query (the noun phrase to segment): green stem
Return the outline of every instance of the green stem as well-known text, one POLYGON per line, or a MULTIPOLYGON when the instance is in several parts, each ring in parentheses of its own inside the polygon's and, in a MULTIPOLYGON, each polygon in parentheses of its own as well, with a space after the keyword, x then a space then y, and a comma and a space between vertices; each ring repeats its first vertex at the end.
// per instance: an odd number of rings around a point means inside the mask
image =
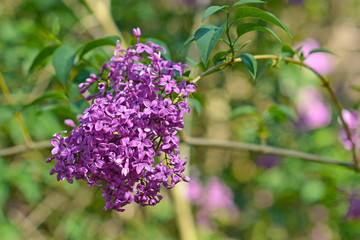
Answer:
POLYGON ((231 56, 232 62, 235 60, 235 56, 234 45, 232 41, 231 42, 230 32, 230 28, 231 24, 229 27, 229 20, 230 12, 226 12, 227 16, 226 25, 226 34, 229 42, 228 46, 229 45, 231 53, 232 53, 232 58, 231 56))

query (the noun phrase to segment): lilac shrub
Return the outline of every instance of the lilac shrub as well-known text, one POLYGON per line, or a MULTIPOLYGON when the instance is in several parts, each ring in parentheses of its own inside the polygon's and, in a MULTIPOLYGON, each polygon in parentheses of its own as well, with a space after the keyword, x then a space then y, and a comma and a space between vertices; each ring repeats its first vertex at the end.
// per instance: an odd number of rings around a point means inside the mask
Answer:
POLYGON ((78 117, 79 125, 77 126, 70 120, 65 123, 73 128, 68 137, 62 137, 60 132, 53 136, 51 143, 54 147, 52 151, 53 156, 45 161, 50 162, 55 159, 56 163, 50 174, 57 174, 58 181, 66 179, 69 183, 81 179, 87 182, 89 186, 101 186, 102 196, 106 201, 104 210, 113 209, 124 212, 124 206, 134 201, 142 206, 155 205, 161 200, 160 190, 161 184, 169 189, 182 180, 190 180, 183 173, 187 158, 183 162, 179 155, 179 139, 175 134, 184 128, 183 116, 190 111, 187 99, 190 93, 196 90, 195 86, 186 81, 183 75, 186 65, 164 60, 160 53, 165 52, 164 48, 151 42, 145 44, 138 42, 141 34, 139 27, 132 32, 137 39, 137 43, 126 50, 121 49, 119 41, 110 63, 104 63, 99 75, 91 74, 85 83, 79 84, 80 92, 84 93, 93 85, 97 86, 97 92, 86 97, 87 100, 92 100, 92 104, 78 117))

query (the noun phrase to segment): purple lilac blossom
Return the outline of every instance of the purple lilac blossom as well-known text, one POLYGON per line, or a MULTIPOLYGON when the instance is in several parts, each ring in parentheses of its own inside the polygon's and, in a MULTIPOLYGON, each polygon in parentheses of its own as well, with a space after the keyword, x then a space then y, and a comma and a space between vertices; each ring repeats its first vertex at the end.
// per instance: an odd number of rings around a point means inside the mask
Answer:
MULTIPOLYGON (((66 124, 74 127, 67 137, 62 137, 60 133, 56 133, 50 143, 55 147, 52 151, 53 156, 45 161, 50 162, 55 159, 55 167, 50 171, 50 175, 57 174, 58 181, 66 179, 69 183, 81 179, 87 182, 89 186, 101 186, 102 196, 106 201, 104 210, 113 209, 122 212, 125 205, 135 202, 142 206, 155 205, 161 200, 160 190, 161 184, 170 189, 181 180, 189 181, 188 177, 182 174, 187 160, 180 160, 179 141, 176 133, 184 128, 183 116, 189 112, 187 96, 196 90, 195 86, 187 82, 182 75, 187 66, 181 63, 176 63, 164 60, 161 56, 161 51, 166 52, 162 47, 150 42, 144 44, 139 42, 125 50, 120 47, 121 43, 117 42, 117 48, 109 64, 105 62, 99 75, 91 74, 85 83, 79 84, 80 92, 84 93, 91 85, 96 84, 98 92, 87 97, 93 103, 78 118, 78 127, 67 119, 66 124), (183 94, 179 101, 173 101, 181 93, 183 94)), ((133 30, 135 37, 139 38, 141 33, 139 28, 133 30)))
POLYGON ((330 108, 326 105, 324 100, 321 94, 315 87, 311 86, 307 86, 300 89, 297 99, 296 107, 299 118, 299 126, 308 129, 313 129, 322 127, 326 126, 330 123, 331 119, 331 115, 330 108))
POLYGON ((346 219, 352 218, 353 219, 359 218, 360 216, 360 198, 356 195, 358 194, 352 193, 354 194, 351 194, 348 200, 349 204, 349 208, 347 214, 345 216, 346 219))
POLYGON ((255 161, 257 165, 267 169, 271 168, 277 165, 280 159, 281 158, 277 155, 271 154, 263 154, 256 157, 255 161))
POLYGON ((294 45, 294 49, 301 47, 301 51, 304 55, 305 59, 306 58, 303 62, 321 74, 328 74, 332 72, 335 66, 334 60, 331 55, 330 55, 326 53, 322 53, 320 52, 309 55, 309 52, 312 50, 317 49, 321 47, 319 43, 314 39, 308 39, 300 43, 294 45))
MULTIPOLYGON (((358 123, 358 113, 354 110, 342 110, 342 116, 345 122, 349 128, 351 136, 353 142, 356 142, 356 134, 358 123)), ((339 138, 340 140, 343 144, 344 148, 349 150, 352 149, 352 144, 348 137, 346 132, 344 128, 342 127, 342 128, 339 132, 339 138)), ((341 126, 343 125, 342 124, 340 118, 338 120, 341 126)))

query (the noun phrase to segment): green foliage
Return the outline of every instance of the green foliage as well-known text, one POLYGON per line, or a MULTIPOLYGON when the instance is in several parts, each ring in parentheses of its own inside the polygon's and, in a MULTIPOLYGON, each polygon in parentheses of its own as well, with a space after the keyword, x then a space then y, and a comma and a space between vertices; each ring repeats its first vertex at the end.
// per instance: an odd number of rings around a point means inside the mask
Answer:
POLYGON ((252 31, 261 31, 266 32, 270 34, 280 42, 282 42, 281 41, 275 33, 270 29, 266 27, 264 27, 258 24, 254 23, 241 23, 243 24, 238 24, 237 29, 237 33, 238 37, 240 37, 245 34, 252 31))
POLYGON ((217 27, 213 25, 204 25, 196 31, 194 36, 198 47, 203 64, 206 66, 211 53, 214 47, 219 40, 223 32, 225 27, 225 22, 221 27, 217 27))
POLYGON ((258 0, 240 0, 233 4, 231 8, 234 8, 245 4, 260 3, 265 3, 264 1, 258 0))
POLYGON ((40 52, 33 61, 30 68, 29 69, 29 74, 30 74, 35 71, 36 68, 39 68, 46 63, 47 60, 54 52, 60 45, 59 44, 55 44, 47 47, 40 51, 40 52))
POLYGON ((66 86, 68 81, 70 72, 73 67, 74 60, 76 55, 76 53, 72 47, 68 45, 63 45, 58 48, 55 51, 53 55, 53 64, 55 71, 57 77, 63 86, 66 86))
POLYGON ((322 48, 316 48, 318 49, 314 49, 309 52, 308 56, 314 53, 325 53, 335 55, 334 53, 326 49, 322 48))
POLYGON ((117 38, 119 37, 106 37, 108 38, 103 38, 92 40, 85 44, 80 51, 79 56, 80 60, 84 55, 90 51, 96 48, 106 46, 116 46, 116 41, 121 39, 117 38))
POLYGON ((239 57, 245 65, 247 68, 249 72, 254 80, 256 79, 257 69, 257 62, 253 55, 249 54, 243 54, 239 56, 239 57))
POLYGON ((207 18, 213 14, 221 10, 227 9, 228 7, 228 5, 223 5, 225 6, 211 6, 206 9, 202 18, 202 21, 200 22, 204 22, 206 19, 207 18))
POLYGON ((282 104, 279 104, 271 106, 268 109, 268 113, 275 119, 280 122, 284 122, 288 119, 290 119, 294 121, 296 121, 298 118, 297 114, 295 112, 290 106, 282 104))
POLYGON ((256 18, 273 24, 279 27, 285 31, 291 36, 292 36, 289 30, 276 16, 271 13, 262 10, 257 8, 251 7, 242 7, 238 9, 237 9, 235 13, 235 20, 237 21, 244 18, 256 18))

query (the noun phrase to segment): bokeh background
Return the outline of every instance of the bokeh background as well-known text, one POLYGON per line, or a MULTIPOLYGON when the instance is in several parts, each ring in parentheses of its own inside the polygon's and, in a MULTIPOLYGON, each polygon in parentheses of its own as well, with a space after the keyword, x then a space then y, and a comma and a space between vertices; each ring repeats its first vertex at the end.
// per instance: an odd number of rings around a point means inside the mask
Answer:
MULTIPOLYGON (((183 50, 183 42, 200 27, 203 12, 210 5, 232 4, 236 1, 184 0, 1 0, 0 5, 0 70, 1 74, 0 119, 0 238, 5 240, 22 239, 104 239, 272 239, 276 240, 287 239, 360 239, 359 217, 360 213, 360 175, 344 168, 304 162, 298 159, 243 151, 182 145, 183 156, 189 156, 188 173, 193 180, 189 183, 181 183, 170 191, 163 189, 164 199, 157 206, 142 208, 131 204, 124 213, 103 210, 104 203, 99 189, 86 186, 83 182, 57 182, 55 176, 48 176, 53 164, 46 164, 45 159, 50 156, 49 140, 54 133, 70 128, 64 124, 64 119, 75 119, 88 105, 77 92, 77 85, 112 55, 113 47, 98 48, 86 55, 85 60, 78 62, 71 72, 65 88, 55 76, 51 58, 42 67, 28 73, 35 56, 45 47, 63 43, 77 49, 92 39, 114 36, 120 37, 124 46, 129 44, 133 28, 140 27, 143 37, 160 39, 169 48, 172 61, 200 61, 195 42, 183 50)), ((296 66, 281 64, 278 68, 266 69, 256 81, 252 80, 245 67, 240 65, 232 69, 210 75, 201 80, 191 102, 193 111, 187 120, 185 131, 188 136, 270 145, 303 151, 350 162, 352 156, 339 139, 340 126, 337 119, 338 115, 318 80, 311 72, 296 66), (288 114, 274 114, 274 105, 287 110, 288 114), (244 114, 244 105, 251 114, 244 114)), ((302 46, 305 56, 312 49, 322 47, 334 52, 336 56, 318 53, 306 59, 307 63, 331 79, 331 84, 346 109, 359 109, 360 65, 360 2, 356 0, 271 0, 264 7, 282 20, 294 35, 292 39, 279 29, 271 27, 286 44, 296 47, 302 46)), ((282 45, 265 33, 251 33, 241 41, 253 40, 242 51, 254 54, 272 54, 280 52, 282 45)), ((223 15, 216 14, 205 21, 219 26, 224 20, 223 15)), ((218 44, 214 51, 225 50, 224 45, 218 44)), ((201 71, 194 69, 190 76, 196 76, 201 71)), ((265 67, 266 62, 258 62, 265 67)))

